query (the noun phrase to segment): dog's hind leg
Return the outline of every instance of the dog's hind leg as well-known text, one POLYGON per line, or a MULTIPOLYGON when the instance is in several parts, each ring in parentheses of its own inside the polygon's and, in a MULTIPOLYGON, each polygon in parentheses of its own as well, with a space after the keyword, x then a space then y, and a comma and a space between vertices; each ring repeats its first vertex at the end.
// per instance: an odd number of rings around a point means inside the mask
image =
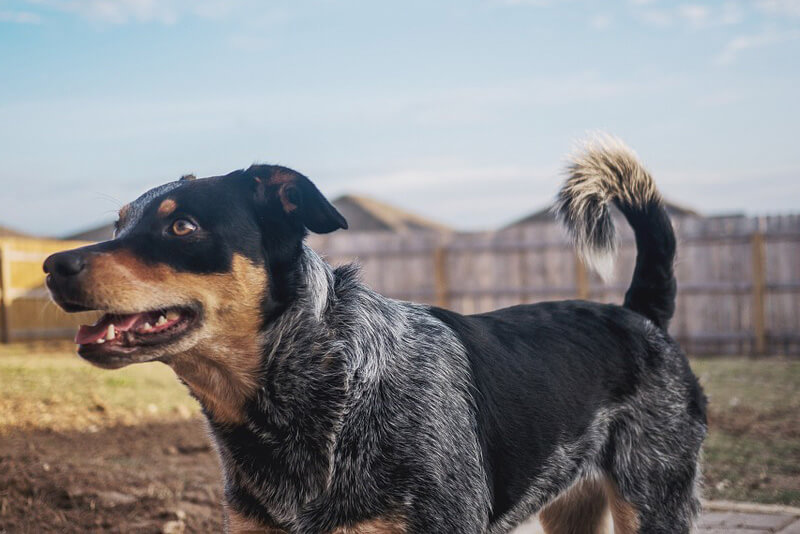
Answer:
POLYGON ((606 483, 606 493, 611 514, 613 520, 614 534, 636 534, 639 530, 639 514, 636 508, 619 494, 616 484, 609 480, 606 483))
POLYGON ((607 488, 612 515, 618 527, 617 534, 643 533, 652 534, 689 534, 700 510, 697 487, 700 475, 698 466, 700 445, 705 431, 699 423, 687 421, 685 425, 673 424, 673 429, 657 429, 638 424, 622 424, 616 430, 611 446, 607 471, 610 479, 607 488))
POLYGON ((595 479, 586 479, 578 482, 542 509, 539 515, 540 522, 546 534, 600 534, 606 532, 608 506, 603 484, 595 479))
MULTIPOLYGON (((615 527, 615 534, 651 533, 656 534, 690 534, 699 509, 699 500, 694 493, 694 480, 673 480, 669 482, 654 482, 652 478, 650 483, 644 482, 640 483, 626 480, 610 491, 609 503, 615 527), (659 489, 653 489, 652 485, 659 485, 659 489)), ((660 473, 652 476, 664 475, 660 473)))

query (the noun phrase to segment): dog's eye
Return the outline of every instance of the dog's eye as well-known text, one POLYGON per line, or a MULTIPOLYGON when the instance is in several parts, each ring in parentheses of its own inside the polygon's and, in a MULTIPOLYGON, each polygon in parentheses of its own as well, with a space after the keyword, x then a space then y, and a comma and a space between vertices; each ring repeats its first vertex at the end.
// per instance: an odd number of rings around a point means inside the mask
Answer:
POLYGON ((197 225, 190 221, 186 219, 178 219, 174 221, 171 227, 171 232, 176 236, 182 237, 190 234, 197 230, 197 225))

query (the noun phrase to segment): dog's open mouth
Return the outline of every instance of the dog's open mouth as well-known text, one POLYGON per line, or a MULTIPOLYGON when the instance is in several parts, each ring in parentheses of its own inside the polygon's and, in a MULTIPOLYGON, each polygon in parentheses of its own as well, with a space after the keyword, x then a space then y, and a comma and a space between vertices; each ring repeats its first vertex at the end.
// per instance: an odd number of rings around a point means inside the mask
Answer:
POLYGON ((80 353, 130 353, 141 347, 150 347, 174 341, 192 327, 198 316, 196 312, 189 308, 168 308, 170 309, 157 310, 128 314, 105 313, 94 325, 81 325, 74 340, 80 347, 80 353))

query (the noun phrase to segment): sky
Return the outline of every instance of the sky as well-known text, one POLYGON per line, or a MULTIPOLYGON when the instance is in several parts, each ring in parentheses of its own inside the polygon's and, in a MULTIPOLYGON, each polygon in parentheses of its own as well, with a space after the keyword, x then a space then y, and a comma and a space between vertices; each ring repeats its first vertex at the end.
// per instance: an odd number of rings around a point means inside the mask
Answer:
POLYGON ((41 235, 62 236, 113 219, 116 209, 149 188, 191 172, 199 176, 217 175, 258 162, 284 164, 309 176, 329 198, 345 193, 365 194, 465 230, 495 228, 550 204, 560 183, 565 157, 580 139, 600 130, 620 136, 642 156, 666 198, 709 214, 736 213, 759 214, 800 212, 800 0, 739 0, 670 2, 663 0, 406 0, 399 2, 360 0, 0 0, 0 224, 41 235))

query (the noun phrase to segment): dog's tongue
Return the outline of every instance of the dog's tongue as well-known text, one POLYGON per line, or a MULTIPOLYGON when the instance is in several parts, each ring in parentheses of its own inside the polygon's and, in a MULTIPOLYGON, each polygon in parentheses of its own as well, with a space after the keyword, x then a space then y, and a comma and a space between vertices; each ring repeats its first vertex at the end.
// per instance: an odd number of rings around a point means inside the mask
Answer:
POLYGON ((75 337, 75 343, 80 344, 89 344, 94 343, 107 334, 109 324, 113 324, 116 332, 130 330, 139 320, 144 318, 145 313, 137 313, 126 315, 113 315, 105 314, 93 325, 81 325, 75 337))

